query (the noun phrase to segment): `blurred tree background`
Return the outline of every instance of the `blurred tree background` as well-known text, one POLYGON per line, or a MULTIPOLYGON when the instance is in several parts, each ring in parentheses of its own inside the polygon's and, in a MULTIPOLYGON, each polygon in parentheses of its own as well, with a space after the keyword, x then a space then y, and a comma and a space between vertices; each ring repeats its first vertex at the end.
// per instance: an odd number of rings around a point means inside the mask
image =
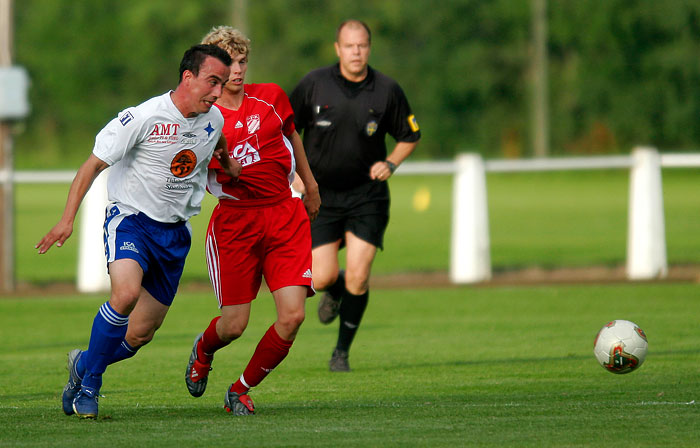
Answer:
MULTIPOLYGON (((446 159, 461 151, 477 151, 489 158, 531 156, 532 36, 530 0, 456 0, 432 1, 372 0, 338 1, 316 0, 211 0, 203 3, 189 0, 24 0, 15 2, 15 63, 24 66, 30 74, 32 115, 15 129, 15 164, 17 168, 76 168, 91 150, 95 134, 121 110, 177 86, 179 61, 185 49, 197 42, 213 25, 243 23, 252 42, 248 82, 275 82, 289 92, 308 70, 336 62, 333 44, 336 26, 347 17, 367 21, 374 34, 370 65, 398 80, 407 94, 424 134, 414 159, 446 159), (235 16, 244 4, 245 17, 235 16)), ((628 152, 635 144, 651 144, 663 151, 699 150, 700 143, 700 33, 700 2, 688 0, 645 1, 639 0, 548 0, 550 147, 553 156, 628 152)))

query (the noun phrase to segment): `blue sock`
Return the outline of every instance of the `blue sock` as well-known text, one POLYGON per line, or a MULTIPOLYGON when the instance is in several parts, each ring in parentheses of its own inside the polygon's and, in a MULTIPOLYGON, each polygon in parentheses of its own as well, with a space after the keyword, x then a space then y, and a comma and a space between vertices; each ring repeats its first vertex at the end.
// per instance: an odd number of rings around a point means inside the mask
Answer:
POLYGON ((116 350, 109 362, 110 365, 120 361, 126 359, 133 357, 139 349, 141 347, 134 348, 124 339, 116 350))
POLYGON ((89 346, 88 350, 81 355, 82 363, 85 368, 85 374, 82 382, 82 386, 99 391, 102 383, 102 375, 119 347, 126 333, 128 321, 128 316, 122 315, 118 313, 110 306, 109 302, 105 302, 100 308, 93 322, 89 346))
POLYGON ((86 369, 85 366, 85 360, 87 356, 87 350, 86 350, 81 353, 81 354, 76 363, 76 370, 80 378, 84 378, 86 369))
MULTIPOLYGON (((126 359, 133 357, 140 348, 134 348, 124 339, 119 346, 111 359, 110 359, 108 364, 110 365, 120 361, 126 359)), ((84 361, 87 357, 87 349, 81 355, 76 364, 76 369, 78 374, 80 378, 84 377, 86 369, 85 366, 84 361)))

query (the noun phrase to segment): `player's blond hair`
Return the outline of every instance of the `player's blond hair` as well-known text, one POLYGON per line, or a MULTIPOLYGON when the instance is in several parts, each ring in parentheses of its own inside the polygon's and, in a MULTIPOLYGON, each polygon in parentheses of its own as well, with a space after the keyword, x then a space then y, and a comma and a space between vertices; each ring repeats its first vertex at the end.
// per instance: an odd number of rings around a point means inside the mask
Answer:
POLYGON ((240 30, 227 26, 218 26, 212 28, 210 32, 202 39, 202 44, 210 44, 215 45, 227 51, 231 56, 242 55, 248 56, 250 52, 250 41, 240 30))

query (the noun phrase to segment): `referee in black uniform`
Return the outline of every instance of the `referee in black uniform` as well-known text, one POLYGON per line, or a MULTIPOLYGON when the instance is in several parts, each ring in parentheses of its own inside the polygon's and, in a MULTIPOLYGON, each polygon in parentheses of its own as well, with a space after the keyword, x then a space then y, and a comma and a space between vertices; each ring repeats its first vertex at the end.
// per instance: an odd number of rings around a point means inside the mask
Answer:
POLYGON ((316 289, 326 291, 319 302, 318 315, 322 323, 329 324, 340 314, 340 326, 337 344, 329 363, 330 371, 349 371, 348 352, 368 302, 371 266, 378 247, 383 249, 383 237, 389 218, 390 195, 387 180, 395 170, 414 150, 420 138, 420 129, 399 83, 368 66, 372 33, 365 23, 357 20, 347 20, 337 28, 335 47, 340 63, 312 71, 301 80, 290 96, 298 132, 303 134, 303 142, 311 168, 319 186, 322 203, 318 217, 312 223, 313 267, 313 282, 316 289), (388 132, 398 143, 388 156, 384 138, 388 132), (346 268, 344 272, 339 269, 338 253, 342 246, 346 248, 346 268))

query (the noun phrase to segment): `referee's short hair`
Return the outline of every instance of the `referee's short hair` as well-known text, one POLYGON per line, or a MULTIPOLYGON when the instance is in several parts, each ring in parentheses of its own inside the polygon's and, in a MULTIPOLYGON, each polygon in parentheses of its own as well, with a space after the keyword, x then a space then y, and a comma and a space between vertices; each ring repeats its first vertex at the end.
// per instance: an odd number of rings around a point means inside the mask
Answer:
POLYGON ((200 69, 200 68, 206 57, 211 56, 219 59, 222 63, 228 67, 232 64, 232 58, 225 50, 215 45, 198 44, 191 47, 184 53, 179 70, 179 80, 182 81, 183 74, 187 69, 197 77, 200 69))
POLYGON ((368 35, 368 40, 371 45, 371 31, 368 25, 363 21, 355 19, 348 19, 341 23, 338 27, 336 31, 336 43, 339 39, 339 36, 341 31, 345 26, 360 27, 364 28, 368 35))

